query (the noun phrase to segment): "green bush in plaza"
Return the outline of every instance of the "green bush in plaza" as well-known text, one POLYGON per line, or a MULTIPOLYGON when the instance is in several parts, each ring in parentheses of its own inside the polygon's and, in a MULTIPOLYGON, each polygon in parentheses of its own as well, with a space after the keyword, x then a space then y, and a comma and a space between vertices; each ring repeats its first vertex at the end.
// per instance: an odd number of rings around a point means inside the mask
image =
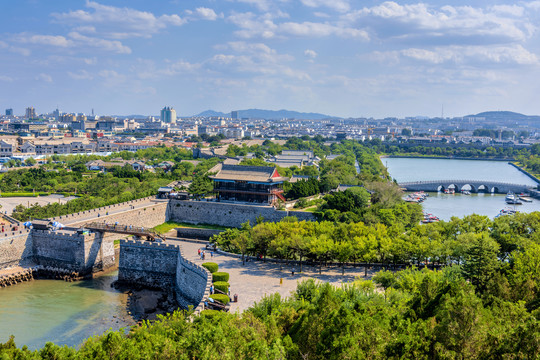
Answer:
POLYGON ((212 274, 213 280, 211 281, 216 282, 228 282, 229 280, 229 273, 225 272, 213 272, 212 274))
POLYGON ((214 282, 214 288, 223 292, 226 294, 228 293, 228 289, 230 285, 228 282, 220 281, 216 282, 214 282))
POLYGON ((206 262, 201 265, 204 267, 212 273, 212 274, 218 271, 219 265, 217 263, 211 262, 206 262))
POLYGON ((230 302, 230 300, 229 296, 222 294, 212 294, 210 297, 215 300, 220 302, 226 305, 230 302))
POLYGON ((221 311, 219 310, 206 309, 202 311, 201 310, 200 317, 196 317, 195 319, 196 323, 197 321, 201 321, 202 318, 211 319, 215 317, 217 315, 221 313, 221 311))

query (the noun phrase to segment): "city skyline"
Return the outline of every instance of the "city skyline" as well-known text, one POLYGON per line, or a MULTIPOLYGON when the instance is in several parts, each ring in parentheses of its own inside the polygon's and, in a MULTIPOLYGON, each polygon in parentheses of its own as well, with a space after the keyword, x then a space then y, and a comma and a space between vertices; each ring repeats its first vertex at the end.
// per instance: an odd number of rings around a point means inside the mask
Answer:
POLYGON ((395 2, 370 1, 361 3, 344 0, 289 0, 172 1, 148 2, 140 1, 62 1, 50 2, 30 0, 4 4, 0 46, 0 108, 14 108, 16 114, 33 105, 40 114, 52 111, 55 103, 64 112, 89 112, 93 108, 102 114, 155 114, 167 103, 183 115, 196 114, 209 109, 227 113, 236 109, 286 109, 304 112, 317 112, 341 117, 440 116, 444 105, 444 116, 462 116, 490 110, 507 110, 531 115, 540 113, 535 96, 540 87, 535 80, 540 70, 538 27, 540 1, 482 1, 470 7, 465 1, 395 2))

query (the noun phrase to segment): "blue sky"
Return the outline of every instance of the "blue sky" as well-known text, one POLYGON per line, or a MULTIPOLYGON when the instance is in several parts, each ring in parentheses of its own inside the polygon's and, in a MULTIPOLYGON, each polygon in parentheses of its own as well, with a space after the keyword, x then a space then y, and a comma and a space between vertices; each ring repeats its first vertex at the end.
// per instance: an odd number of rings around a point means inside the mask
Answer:
POLYGON ((192 115, 208 109, 226 112, 245 108, 280 109, 319 112, 343 117, 440 116, 443 104, 445 116, 460 116, 488 110, 507 110, 540 115, 540 47, 538 29, 540 22, 540 1, 428 1, 278 0, 259 0, 153 1, 5 0, 0 2, 0 109, 13 108, 16 114, 22 114, 26 106, 34 106, 39 113, 51 112, 58 105, 61 111, 89 113, 93 107, 97 114, 158 114, 162 106, 174 106, 180 115, 192 115))

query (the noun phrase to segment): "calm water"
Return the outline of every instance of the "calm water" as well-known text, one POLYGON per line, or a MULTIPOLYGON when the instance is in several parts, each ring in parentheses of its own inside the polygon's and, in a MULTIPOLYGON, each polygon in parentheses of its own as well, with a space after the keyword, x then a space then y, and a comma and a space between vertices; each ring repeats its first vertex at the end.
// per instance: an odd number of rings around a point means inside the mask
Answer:
MULTIPOLYGON (((489 161, 438 159, 399 158, 382 158, 383 163, 388 167, 390 175, 399 182, 438 180, 457 180, 461 179, 472 180, 487 180, 535 186, 536 182, 505 162, 489 161)), ((448 220, 453 216, 461 217, 474 213, 488 216, 492 218, 499 213, 500 209, 511 207, 504 202, 505 195, 499 194, 474 194, 470 195, 431 193, 429 198, 422 203, 425 212, 433 214, 443 220, 448 220)), ((524 212, 540 211, 540 201, 534 199, 533 202, 515 206, 515 209, 524 212)))
POLYGON ((15 335, 15 342, 19 347, 26 345, 32 349, 43 347, 47 341, 51 341, 57 344, 72 346, 77 346, 85 339, 91 336, 101 334, 111 328, 115 330, 134 324, 133 320, 127 313, 127 295, 113 289, 110 285, 116 278, 116 273, 100 276, 95 279, 69 283, 57 280, 39 280, 22 283, 13 286, 0 289, 0 342, 6 342, 11 334, 15 335))

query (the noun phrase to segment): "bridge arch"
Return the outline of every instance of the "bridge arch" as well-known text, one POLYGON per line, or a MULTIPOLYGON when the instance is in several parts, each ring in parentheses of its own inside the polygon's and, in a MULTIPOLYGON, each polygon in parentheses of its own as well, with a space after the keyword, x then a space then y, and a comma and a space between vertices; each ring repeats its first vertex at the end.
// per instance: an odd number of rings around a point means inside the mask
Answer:
POLYGON ((474 185, 469 183, 466 183, 462 185, 460 189, 461 192, 466 191, 472 192, 470 193, 476 192, 475 186, 474 185))
POLYGON ((456 184, 452 183, 450 184, 446 187, 450 190, 452 189, 456 192, 460 191, 459 190, 459 186, 456 184))
POLYGON ((444 192, 445 188, 444 185, 439 185, 437 188, 437 192, 444 192))
POLYGON ((490 191, 490 190, 489 186, 482 184, 477 187, 477 192, 480 193, 489 193, 490 191))
POLYGON ((499 193, 499 188, 496 186, 494 186, 492 187, 490 192, 493 193, 499 193))

